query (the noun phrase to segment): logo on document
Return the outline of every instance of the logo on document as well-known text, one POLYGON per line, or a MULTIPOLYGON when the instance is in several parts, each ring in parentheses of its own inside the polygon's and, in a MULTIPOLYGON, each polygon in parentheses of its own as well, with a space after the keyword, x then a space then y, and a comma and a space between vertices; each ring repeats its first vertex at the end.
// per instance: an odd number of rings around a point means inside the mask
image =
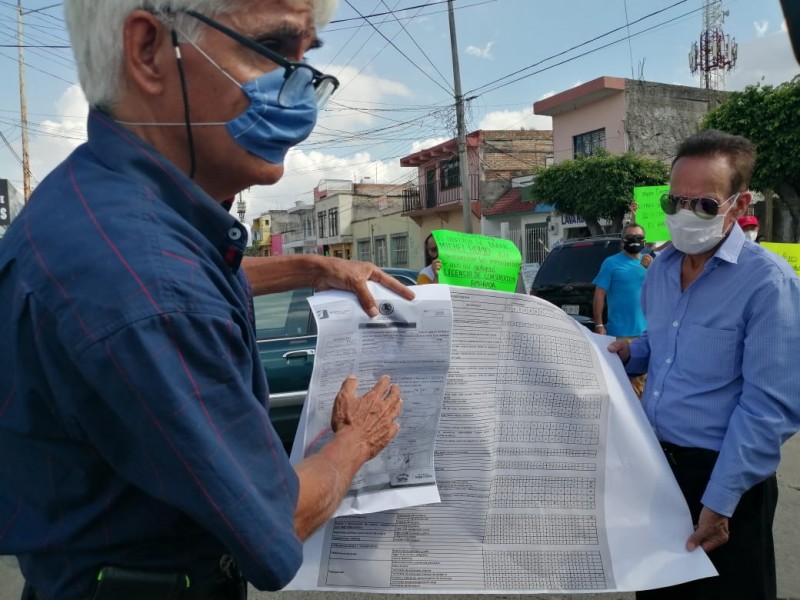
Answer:
POLYGON ((379 311, 381 315, 387 316, 392 315, 395 309, 391 302, 382 302, 379 306, 379 311))

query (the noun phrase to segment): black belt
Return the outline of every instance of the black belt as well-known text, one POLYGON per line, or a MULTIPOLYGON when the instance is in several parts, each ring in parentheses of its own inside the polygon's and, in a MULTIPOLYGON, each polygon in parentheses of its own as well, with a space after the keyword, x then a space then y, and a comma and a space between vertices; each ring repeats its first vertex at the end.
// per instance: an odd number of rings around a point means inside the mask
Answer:
MULTIPOLYGON (((97 583, 95 592, 90 600, 247 600, 247 583, 228 555, 222 557, 219 564, 210 577, 200 581, 192 581, 185 575, 180 573, 129 569, 116 567, 108 567, 103 569, 97 583)), ((34 589, 26 582, 21 600, 48 600, 48 598, 34 589)))
POLYGON ((659 442, 661 447, 670 463, 674 466, 681 464, 703 464, 713 466, 716 462, 719 452, 710 449, 690 447, 685 447, 666 442, 659 442))

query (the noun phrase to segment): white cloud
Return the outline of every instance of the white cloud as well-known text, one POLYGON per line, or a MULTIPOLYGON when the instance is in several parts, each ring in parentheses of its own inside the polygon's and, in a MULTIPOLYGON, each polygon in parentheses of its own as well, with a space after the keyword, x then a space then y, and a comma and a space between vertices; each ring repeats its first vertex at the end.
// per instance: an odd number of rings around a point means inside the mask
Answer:
POLYGON ((444 137, 437 137, 413 142, 409 154, 413 154, 422 150, 434 147, 447 141, 452 138, 444 137))
POLYGON ((758 38, 764 37, 767 33, 769 29, 769 22, 765 20, 761 21, 756 21, 752 23, 755 29, 758 38))
POLYGON ((297 149, 290 151, 285 163, 286 172, 282 180, 271 186, 258 186, 246 191, 243 196, 247 204, 247 221, 266 211, 273 209, 285 209, 294 206, 297 201, 312 202, 313 188, 317 186, 322 179, 334 179, 358 182, 366 179, 371 183, 390 183, 399 185, 416 176, 417 168, 401 168, 397 159, 386 161, 374 160, 368 152, 360 152, 344 158, 317 151, 305 152, 297 149))
POLYGON ((29 148, 31 171, 34 177, 40 181, 78 146, 86 140, 86 120, 88 113, 88 106, 79 85, 71 85, 55 103, 55 118, 37 122, 29 120, 29 148))
POLYGON ((492 57, 491 50, 494 42, 489 42, 482 48, 471 45, 466 48, 466 53, 470 55, 485 59, 491 59, 492 57))
POLYGON ((496 111, 488 113, 482 118, 479 124, 479 129, 488 130, 521 129, 552 130, 552 117, 540 115, 535 115, 529 107, 518 111, 496 111))
POLYGON ((553 90, 546 92, 540 96, 536 101, 540 101, 551 97, 555 95, 556 95, 557 92, 553 90))
POLYGON ((376 120, 375 115, 368 113, 371 108, 386 108, 382 106, 393 99, 412 97, 412 92, 408 87, 399 82, 362 72, 352 67, 346 67, 339 69, 333 67, 328 71, 335 73, 340 82, 340 86, 332 98, 330 104, 331 110, 324 113, 321 117, 320 123, 328 127, 348 131, 355 131, 373 124, 376 120), (342 110, 342 106, 354 108, 359 110, 342 110))
POLYGON ((781 32, 739 43, 737 67, 726 75, 726 90, 741 90, 747 85, 760 83, 776 85, 788 81, 800 73, 800 68, 795 60, 787 33, 781 32))

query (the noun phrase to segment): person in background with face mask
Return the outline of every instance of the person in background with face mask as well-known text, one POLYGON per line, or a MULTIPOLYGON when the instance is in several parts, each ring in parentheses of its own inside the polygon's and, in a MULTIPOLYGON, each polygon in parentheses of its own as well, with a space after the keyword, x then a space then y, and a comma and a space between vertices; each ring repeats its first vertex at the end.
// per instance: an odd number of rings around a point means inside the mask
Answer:
MULTIPOLYGON (((645 248, 645 230, 633 221, 623 228, 620 252, 605 259, 594 281, 595 289, 593 303, 594 329, 596 333, 629 339, 641 336, 647 326, 640 302, 641 291, 646 272, 642 254, 645 248), (607 302, 608 324, 604 322, 603 317, 607 302)), ((631 383, 638 397, 641 397, 644 384, 644 376, 640 375, 631 378, 631 383)))
POLYGON ((737 220, 738 224, 742 229, 746 238, 750 241, 757 242, 759 230, 759 220, 753 215, 744 215, 737 220))
POLYGON ((650 266, 641 296, 648 327, 642 337, 631 341, 619 340, 608 346, 621 357, 629 374, 648 373, 642 404, 689 506, 696 528, 686 541, 687 550, 705 549, 720 575, 664 589, 636 593, 638 600, 669 599, 776 599, 776 581, 772 526, 777 500, 776 472, 782 443, 800 429, 800 379, 796 375, 796 353, 800 343, 800 282, 786 260, 747 240, 736 220, 745 213, 752 198, 748 188, 755 164, 755 148, 749 140, 718 131, 703 131, 683 141, 671 166, 670 193, 661 198, 672 243, 650 266))
POLYGON ((345 379, 333 405, 331 442, 292 468, 268 417, 269 393, 254 333, 252 294, 308 286, 356 290, 367 312, 377 314, 366 280, 379 280, 408 299, 414 294, 372 265, 312 257, 243 260, 247 231, 220 204, 250 186, 274 184, 282 177, 286 152, 311 134, 319 109, 338 83, 304 62, 305 53, 319 44, 316 28, 329 20, 336 0, 65 0, 64 9, 82 86, 90 106, 87 143, 79 147, 39 185, 0 245, 0 300, 7 309, 0 323, 0 518, 0 554, 18 555, 28 599, 238 600, 246 595, 245 578, 259 589, 278 590, 293 578, 303 558, 302 542, 337 509, 356 471, 395 437, 401 404, 399 390, 385 375, 360 397, 355 377, 345 379))
POLYGON ((432 234, 429 234, 425 241, 425 257, 426 267, 418 273, 417 284, 425 284, 438 283, 438 273, 441 267, 441 262, 438 256, 438 250, 436 242, 432 234))

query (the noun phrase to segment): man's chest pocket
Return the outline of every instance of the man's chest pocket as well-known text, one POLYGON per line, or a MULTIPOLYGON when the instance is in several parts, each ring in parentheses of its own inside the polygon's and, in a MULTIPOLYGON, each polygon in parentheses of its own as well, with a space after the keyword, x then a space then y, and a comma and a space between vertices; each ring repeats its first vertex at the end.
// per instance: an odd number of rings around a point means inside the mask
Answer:
POLYGON ((724 383, 741 375, 742 345, 740 331, 712 328, 694 324, 686 323, 678 334, 678 360, 682 367, 682 374, 696 377, 692 382, 700 386, 706 383, 724 383))

